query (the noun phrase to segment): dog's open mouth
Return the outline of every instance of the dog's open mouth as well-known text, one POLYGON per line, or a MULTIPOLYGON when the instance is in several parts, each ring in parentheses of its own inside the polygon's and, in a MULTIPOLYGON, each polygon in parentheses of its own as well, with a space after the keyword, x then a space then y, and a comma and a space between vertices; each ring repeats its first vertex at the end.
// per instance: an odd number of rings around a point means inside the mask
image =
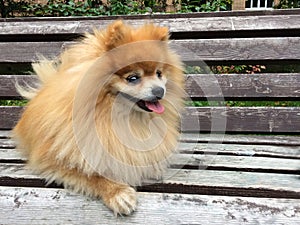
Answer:
POLYGON ((162 114, 164 111, 165 110, 163 105, 157 100, 158 101, 149 101, 139 100, 139 101, 135 103, 141 108, 145 110, 145 111, 159 113, 157 114, 162 114))
POLYGON ((156 99, 150 100, 149 101, 145 100, 138 99, 132 96, 122 92, 120 92, 120 94, 129 100, 133 102, 140 108, 148 112, 154 112, 158 114, 162 114, 165 110, 164 106, 156 99))

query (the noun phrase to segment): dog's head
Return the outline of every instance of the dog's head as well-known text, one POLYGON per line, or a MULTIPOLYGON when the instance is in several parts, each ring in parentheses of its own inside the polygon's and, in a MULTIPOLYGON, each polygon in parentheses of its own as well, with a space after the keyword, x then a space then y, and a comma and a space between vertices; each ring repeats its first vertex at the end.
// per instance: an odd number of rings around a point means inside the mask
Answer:
POLYGON ((166 91, 167 75, 163 73, 165 73, 164 65, 156 62, 140 62, 126 67, 117 72, 119 76, 117 81, 113 85, 118 94, 120 94, 125 100, 130 101, 135 103, 137 107, 134 107, 134 109, 150 112, 163 113, 164 111, 164 106, 159 102, 165 97, 166 91))
POLYGON ((106 51, 113 51, 119 47, 120 51, 110 60, 114 61, 114 66, 118 65, 122 65, 114 74, 111 84, 112 89, 114 94, 121 96, 125 103, 134 103, 133 109, 144 112, 154 112, 160 114, 164 112, 164 105, 160 102, 167 94, 168 90, 167 86, 168 78, 174 74, 174 70, 176 70, 172 64, 172 61, 174 53, 170 53, 167 42, 169 36, 168 29, 164 27, 160 27, 149 24, 145 25, 140 28, 136 29, 126 25, 121 21, 117 21, 108 28, 104 36, 104 40, 106 51))

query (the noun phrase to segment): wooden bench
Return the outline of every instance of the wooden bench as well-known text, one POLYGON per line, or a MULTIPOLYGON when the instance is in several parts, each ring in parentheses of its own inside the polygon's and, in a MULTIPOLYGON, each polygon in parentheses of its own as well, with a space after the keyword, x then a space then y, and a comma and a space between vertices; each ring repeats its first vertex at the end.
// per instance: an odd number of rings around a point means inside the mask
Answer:
MULTIPOLYGON (((201 107, 188 107, 183 117, 181 142, 179 146, 180 151, 162 183, 139 187, 139 208, 132 216, 115 218, 111 212, 98 200, 71 193, 54 184, 46 186, 44 181, 25 167, 24 160, 15 150, 15 143, 9 138, 10 130, 18 119, 23 108, 19 106, 0 106, 0 224, 244 224, 300 224, 300 107, 239 107, 215 106, 213 101, 300 101, 300 10, 282 10, 284 11, 229 12, 171 15, 153 15, 122 17, 130 23, 138 25, 149 21, 170 27, 172 43, 187 65, 253 65, 258 64, 267 66, 268 73, 260 74, 208 74, 187 74, 186 90, 192 101, 209 101, 211 106, 201 107), (288 74, 286 68, 296 71, 288 74)), ((50 57, 55 56, 84 32, 91 31, 92 27, 102 28, 116 18, 112 17, 94 18, 30 18, 0 19, 0 99, 5 100, 21 99, 14 87, 16 81, 29 83, 36 78, 31 75, 24 75, 30 68, 30 63, 37 59, 37 53, 50 57)))

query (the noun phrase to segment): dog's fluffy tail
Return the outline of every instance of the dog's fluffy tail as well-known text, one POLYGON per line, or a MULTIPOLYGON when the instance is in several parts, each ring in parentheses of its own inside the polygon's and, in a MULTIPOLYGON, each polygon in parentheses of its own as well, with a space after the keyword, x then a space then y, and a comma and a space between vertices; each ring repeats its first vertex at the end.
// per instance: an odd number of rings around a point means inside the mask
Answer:
POLYGON ((39 62, 35 63, 32 64, 32 65, 34 72, 37 76, 37 80, 34 82, 30 84, 24 84, 20 85, 17 81, 16 86, 16 88, 19 94, 23 97, 29 100, 35 97, 38 92, 39 91, 41 86, 49 80, 49 78, 53 76, 57 71, 57 67, 55 62, 47 59, 41 56, 39 62))

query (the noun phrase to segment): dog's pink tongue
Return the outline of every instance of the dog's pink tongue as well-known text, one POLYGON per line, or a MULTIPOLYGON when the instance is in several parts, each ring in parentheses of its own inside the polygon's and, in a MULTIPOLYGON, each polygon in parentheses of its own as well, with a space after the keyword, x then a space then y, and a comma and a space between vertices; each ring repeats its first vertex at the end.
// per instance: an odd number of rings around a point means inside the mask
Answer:
POLYGON ((161 114, 163 113, 165 109, 163 105, 161 105, 159 101, 155 102, 148 102, 146 101, 145 103, 146 107, 156 113, 161 114))

